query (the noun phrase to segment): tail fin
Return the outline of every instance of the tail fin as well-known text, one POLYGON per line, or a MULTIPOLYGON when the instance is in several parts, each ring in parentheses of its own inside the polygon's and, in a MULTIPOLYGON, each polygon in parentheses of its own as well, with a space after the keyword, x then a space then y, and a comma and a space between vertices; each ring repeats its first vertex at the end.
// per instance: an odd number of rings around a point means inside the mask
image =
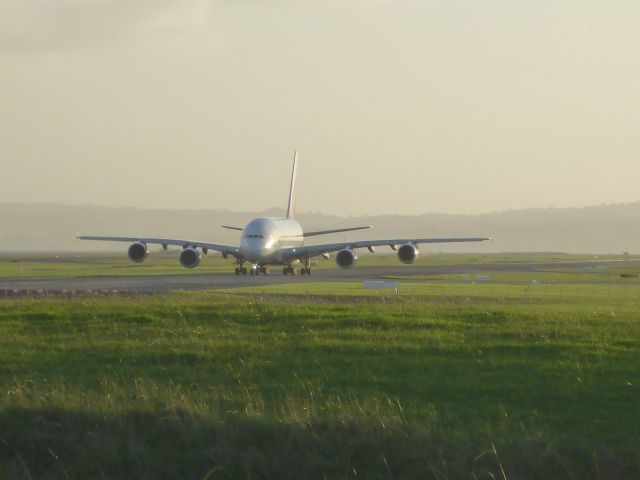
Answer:
POLYGON ((289 197, 287 212, 287 216, 286 218, 290 219, 294 218, 295 208, 295 184, 297 165, 297 161, 298 153, 299 152, 295 151, 294 156, 292 172, 289 197))

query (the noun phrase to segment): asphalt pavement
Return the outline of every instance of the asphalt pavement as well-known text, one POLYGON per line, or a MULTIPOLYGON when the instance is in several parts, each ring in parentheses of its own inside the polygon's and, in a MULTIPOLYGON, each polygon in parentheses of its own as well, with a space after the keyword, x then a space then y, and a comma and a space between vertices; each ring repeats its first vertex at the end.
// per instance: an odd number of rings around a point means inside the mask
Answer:
POLYGON ((587 266, 615 265, 623 261, 596 261, 541 263, 496 263, 480 264, 397 266, 375 267, 355 267, 349 270, 333 269, 314 269, 312 276, 284 276, 278 271, 269 275, 247 276, 238 276, 233 273, 166 275, 122 276, 89 276, 59 279, 55 278, 4 279, 0 280, 0 294, 37 291, 54 292, 72 291, 79 292, 95 291, 152 293, 179 290, 203 290, 262 286, 267 285, 318 282, 354 282, 379 279, 390 276, 408 276, 402 281, 411 281, 411 276, 455 274, 459 275, 481 273, 506 272, 523 272, 554 268, 579 268, 587 266))

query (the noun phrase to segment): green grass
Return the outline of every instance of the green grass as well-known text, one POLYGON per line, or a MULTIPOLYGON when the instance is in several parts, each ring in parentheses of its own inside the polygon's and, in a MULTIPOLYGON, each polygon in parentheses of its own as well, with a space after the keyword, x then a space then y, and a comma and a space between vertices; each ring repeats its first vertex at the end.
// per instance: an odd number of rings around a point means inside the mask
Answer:
POLYGON ((529 284, 533 282, 544 283, 606 283, 623 284, 627 285, 640 283, 639 278, 622 278, 620 274, 640 274, 640 263, 635 262, 620 263, 607 267, 600 266, 601 271, 597 267, 588 266, 571 269, 563 268, 554 268, 552 264, 530 271, 476 272, 468 274, 411 275, 409 270, 406 275, 390 275, 384 278, 402 280, 447 281, 472 283, 470 282, 482 283, 482 277, 488 277, 487 281, 494 284, 529 284))
POLYGON ((478 283, 439 281, 398 281, 398 293, 390 289, 365 289, 362 283, 336 282, 311 282, 226 289, 227 293, 239 295, 254 294, 261 298, 278 299, 298 303, 310 301, 329 303, 343 302, 356 303, 380 302, 393 303, 431 302, 436 304, 461 303, 468 305, 478 304, 499 304, 504 307, 515 304, 538 304, 555 305, 559 307, 584 305, 611 306, 634 304, 640 304, 640 284, 621 281, 614 283, 565 283, 533 284, 529 282, 519 283, 478 283))
POLYGON ((546 296, 530 297, 503 295, 496 285, 434 284, 402 284, 400 294, 365 289, 355 284, 304 284, 212 293, 67 299, 0 299, 0 478, 9 478, 489 478, 632 478, 640 476, 640 333, 638 291, 631 295, 617 294, 628 286, 613 286, 614 295, 600 298, 589 292, 572 294, 570 285, 550 285, 546 296))
POLYGON ((151 257, 141 264, 137 264, 129 261, 125 250, 122 255, 97 254, 76 256, 67 254, 38 256, 24 255, 6 255, 0 256, 0 279, 15 278, 61 278, 106 275, 168 275, 205 274, 227 272, 232 272, 234 268, 234 262, 213 254, 204 257, 202 264, 194 270, 185 269, 179 265, 177 252, 155 252, 151 257))

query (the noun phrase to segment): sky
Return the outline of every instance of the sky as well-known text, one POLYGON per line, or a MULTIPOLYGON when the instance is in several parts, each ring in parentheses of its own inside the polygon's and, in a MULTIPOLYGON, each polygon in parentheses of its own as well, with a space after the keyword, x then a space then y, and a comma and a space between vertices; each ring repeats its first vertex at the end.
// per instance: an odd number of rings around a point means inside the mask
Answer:
POLYGON ((0 202, 84 204, 149 208, 214 208, 249 211, 285 206, 293 151, 299 150, 298 210, 341 215, 447 213, 476 213, 535 207, 562 207, 639 201, 640 165, 640 3, 634 0, 540 0, 532 3, 501 0, 0 0, 0 202))

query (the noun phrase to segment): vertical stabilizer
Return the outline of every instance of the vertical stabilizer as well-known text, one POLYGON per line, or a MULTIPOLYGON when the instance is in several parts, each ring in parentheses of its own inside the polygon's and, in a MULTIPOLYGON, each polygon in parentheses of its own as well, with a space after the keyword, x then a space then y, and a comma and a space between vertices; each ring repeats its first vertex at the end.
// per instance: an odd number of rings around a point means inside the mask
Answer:
POLYGON ((289 197, 288 203, 287 214, 286 218, 294 218, 295 208, 295 182, 296 178, 297 162, 298 153, 299 152, 295 151, 294 156, 292 172, 290 188, 289 197))

